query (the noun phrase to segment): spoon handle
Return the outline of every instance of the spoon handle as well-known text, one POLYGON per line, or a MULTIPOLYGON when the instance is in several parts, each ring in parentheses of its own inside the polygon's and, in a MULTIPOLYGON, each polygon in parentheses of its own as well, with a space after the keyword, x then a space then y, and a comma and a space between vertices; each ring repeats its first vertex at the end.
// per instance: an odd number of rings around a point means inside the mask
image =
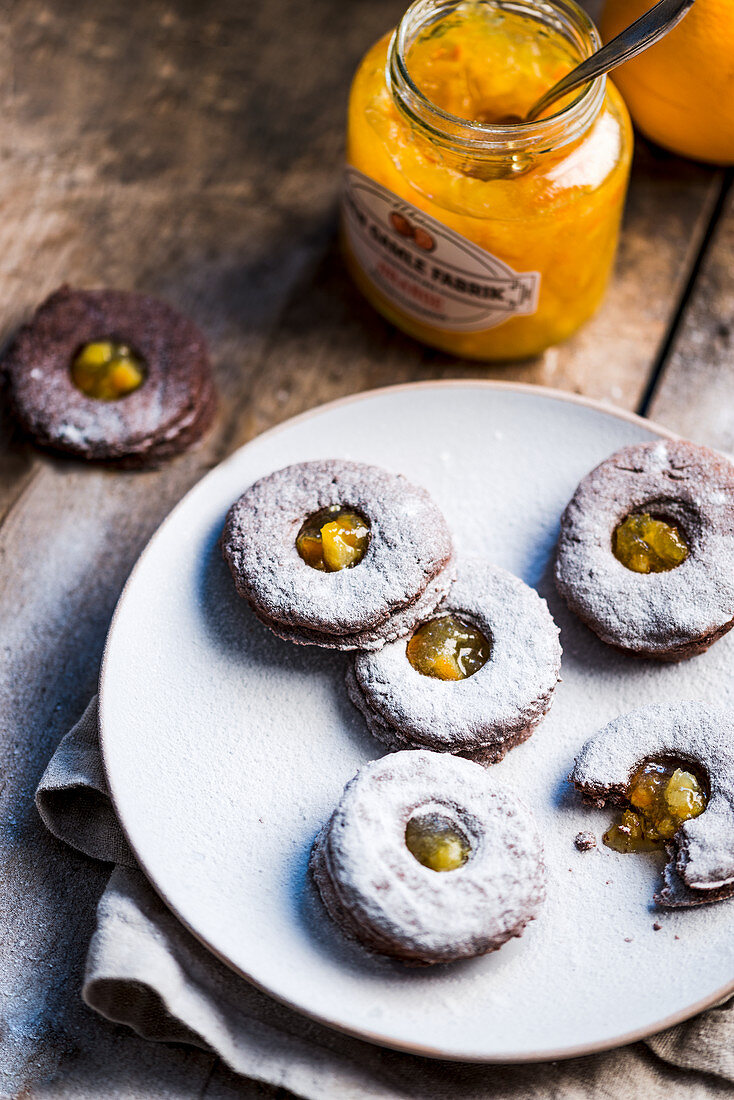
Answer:
POLYGON ((660 0, 657 4, 593 55, 576 67, 538 100, 526 117, 529 121, 536 119, 552 102, 576 88, 613 69, 644 51, 674 28, 686 14, 696 0, 660 0))

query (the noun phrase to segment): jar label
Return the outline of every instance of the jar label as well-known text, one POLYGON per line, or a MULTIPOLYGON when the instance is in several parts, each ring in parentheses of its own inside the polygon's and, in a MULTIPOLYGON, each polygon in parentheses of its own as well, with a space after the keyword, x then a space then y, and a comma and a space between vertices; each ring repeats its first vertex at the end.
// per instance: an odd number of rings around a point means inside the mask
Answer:
POLYGON ((342 221, 347 243, 361 269, 380 292, 411 318, 443 330, 471 332, 489 329, 514 316, 533 314, 537 308, 540 274, 536 272, 518 273, 502 261, 352 167, 346 167, 342 198, 342 221))

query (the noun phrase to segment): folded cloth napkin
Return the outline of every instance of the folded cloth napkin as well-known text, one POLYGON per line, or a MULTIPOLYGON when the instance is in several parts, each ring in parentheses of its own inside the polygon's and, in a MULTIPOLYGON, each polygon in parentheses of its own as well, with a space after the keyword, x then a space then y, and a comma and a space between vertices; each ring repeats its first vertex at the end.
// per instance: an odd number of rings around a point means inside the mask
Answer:
MULTIPOLYGON (((647 1040, 647 1046, 668 1065, 663 1067, 639 1045, 568 1062, 514 1067, 480 1066, 440 1062, 382 1049, 342 1035, 302 1017, 267 997, 218 961, 172 916, 139 870, 115 816, 107 789, 98 745, 97 702, 94 698, 80 720, 62 740, 38 787, 35 805, 52 834, 89 856, 116 864, 98 906, 96 930, 89 947, 82 993, 87 1005, 109 1019, 129 1026, 146 1039, 190 1043, 217 1053, 236 1072, 316 1100, 437 1100, 449 1095, 458 1100, 560 1096, 572 1098, 702 1096, 702 1078, 672 1071, 671 1066, 700 1071, 734 1084, 734 1000, 647 1040)), ((711 1083, 711 1095, 720 1095, 722 1083, 711 1083)))

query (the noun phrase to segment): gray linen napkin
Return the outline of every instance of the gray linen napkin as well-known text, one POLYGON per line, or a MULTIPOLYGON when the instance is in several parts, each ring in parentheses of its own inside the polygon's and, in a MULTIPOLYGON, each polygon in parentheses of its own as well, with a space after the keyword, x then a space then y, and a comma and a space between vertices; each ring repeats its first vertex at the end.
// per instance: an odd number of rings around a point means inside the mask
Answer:
POLYGON ((725 1082, 734 1083, 734 1000, 646 1041, 655 1058, 640 1044, 574 1061, 525 1066, 477 1066, 433 1061, 377 1048, 309 1021, 262 994, 212 956, 167 910, 138 868, 118 824, 107 791, 97 739, 97 698, 59 745, 39 785, 35 802, 46 827, 58 838, 93 858, 116 864, 98 906, 96 930, 89 947, 82 994, 87 1004, 106 1018, 127 1025, 148 1040, 184 1042, 215 1051, 236 1072, 315 1100, 438 1100, 450 1096, 456 1100, 517 1100, 562 1095, 565 1100, 586 1100, 590 1097, 663 1099, 720 1095, 725 1082), (713 1075, 720 1079, 704 1088, 701 1077, 671 1067, 713 1075))

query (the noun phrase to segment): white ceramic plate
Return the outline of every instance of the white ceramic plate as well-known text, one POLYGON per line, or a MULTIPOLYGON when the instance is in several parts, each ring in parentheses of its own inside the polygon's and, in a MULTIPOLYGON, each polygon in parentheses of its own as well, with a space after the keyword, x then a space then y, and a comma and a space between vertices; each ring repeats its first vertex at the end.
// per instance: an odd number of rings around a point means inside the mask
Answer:
POLYGON ((574 848, 574 834, 590 828, 600 838, 611 814, 582 808, 565 779, 585 738, 617 714, 654 701, 691 697, 734 706, 734 632, 703 656, 678 666, 639 662, 612 652, 576 621, 554 595, 548 572, 560 514, 580 478, 619 446, 665 434, 646 422, 536 388, 469 382, 395 387, 318 409, 257 438, 204 478, 175 509, 148 545, 126 586, 109 633, 101 685, 102 747, 112 795, 128 838, 145 871, 166 902, 202 941, 237 971, 280 1000, 327 1024, 385 1045, 444 1058, 487 1061, 523 1061, 576 1055, 639 1038, 713 1003, 734 988, 733 904, 659 913, 651 903, 662 865, 659 856, 618 855, 603 847, 583 855, 574 848), (540 589, 562 629, 563 678, 549 716, 528 742, 511 752, 494 770, 532 806, 545 840, 550 882, 546 908, 520 939, 481 959, 420 971, 379 959, 344 941, 325 915, 306 873, 313 837, 332 810, 344 785, 364 762, 382 754, 343 689, 344 656, 279 641, 258 623, 235 591, 216 544, 228 506, 255 479, 292 462, 333 456, 381 464, 427 487, 444 511, 461 552, 485 555, 540 589))

